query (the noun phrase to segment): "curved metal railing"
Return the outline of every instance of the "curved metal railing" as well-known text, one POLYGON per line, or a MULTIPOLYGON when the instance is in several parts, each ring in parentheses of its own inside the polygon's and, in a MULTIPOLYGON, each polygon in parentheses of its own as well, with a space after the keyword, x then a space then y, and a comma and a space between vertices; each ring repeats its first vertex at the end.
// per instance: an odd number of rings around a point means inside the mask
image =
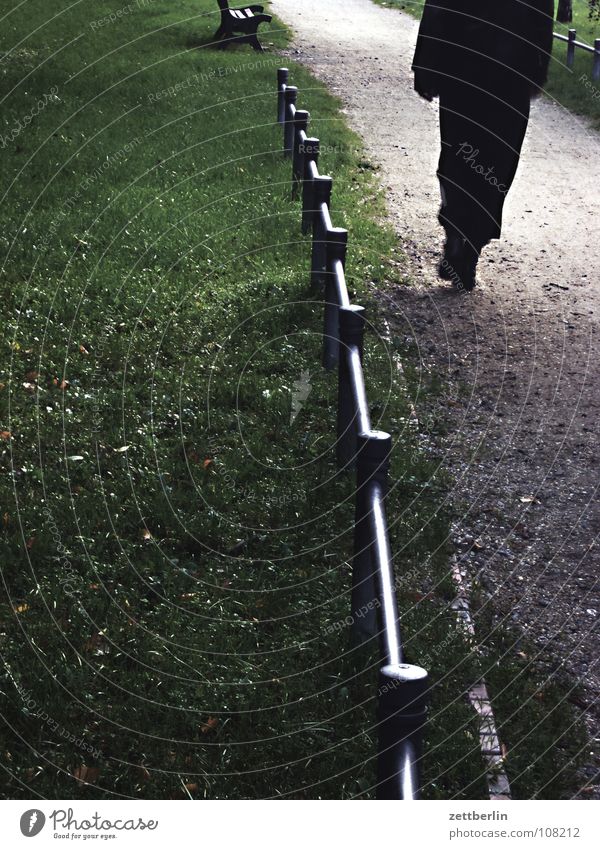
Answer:
POLYGON ((324 305, 323 364, 327 370, 338 369, 337 443, 336 448, 338 467, 343 470, 356 470, 356 490, 351 608, 351 633, 353 644, 357 646, 378 638, 381 664, 377 694, 378 745, 377 774, 377 798, 411 800, 419 798, 420 777, 419 769, 427 707, 428 675, 421 667, 406 663, 403 653, 396 592, 396 583, 385 507, 392 442, 391 435, 372 428, 363 369, 364 308, 350 303, 345 270, 349 231, 333 226, 330 211, 333 179, 318 172, 320 148, 319 139, 308 136, 309 113, 297 108, 298 88, 288 85, 289 71, 282 67, 278 71, 278 122, 283 126, 284 154, 292 159, 292 197, 302 197, 302 229, 304 234, 312 233, 311 282, 314 291, 322 293, 324 305))

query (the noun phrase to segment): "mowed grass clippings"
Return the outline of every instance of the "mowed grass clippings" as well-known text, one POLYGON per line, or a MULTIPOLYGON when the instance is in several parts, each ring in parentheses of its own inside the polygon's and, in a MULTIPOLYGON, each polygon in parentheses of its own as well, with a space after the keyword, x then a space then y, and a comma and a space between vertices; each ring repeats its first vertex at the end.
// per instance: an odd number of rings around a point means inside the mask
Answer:
MULTIPOLYGON (((307 285, 309 242, 300 236, 298 205, 290 201, 289 164, 280 156, 281 134, 274 126, 277 54, 210 48, 218 16, 208 2, 132 4, 120 15, 118 2, 65 8, 57 3, 30 2, 25 15, 5 3, 1 65, 4 106, 2 277, 4 348, 2 383, 3 518, 1 639, 4 737, 0 752, 5 797, 98 798, 338 798, 374 795, 376 665, 373 658, 347 652, 353 506, 351 478, 338 475, 333 460, 336 384, 320 367, 321 307, 307 285)), ((377 223, 384 210, 373 176, 330 96, 300 67, 292 74, 324 145, 323 169, 335 174, 335 220, 352 231, 348 273, 353 282, 377 281, 387 273, 394 237, 377 223)), ((400 564, 422 564, 445 536, 445 519, 433 519, 435 493, 413 498, 430 479, 430 467, 409 447, 408 408, 383 342, 372 332, 366 355, 375 424, 391 429, 398 444, 390 509, 400 564)), ((441 706, 428 741, 428 795, 459 795, 467 778, 477 782, 482 768, 473 741, 473 719, 462 697, 471 671, 444 672, 433 704, 441 706)), ((413 650, 415 661, 454 626, 446 599, 422 605, 402 589, 407 633, 423 633, 413 650)), ((288 35, 276 22, 262 39, 282 47, 288 35)))

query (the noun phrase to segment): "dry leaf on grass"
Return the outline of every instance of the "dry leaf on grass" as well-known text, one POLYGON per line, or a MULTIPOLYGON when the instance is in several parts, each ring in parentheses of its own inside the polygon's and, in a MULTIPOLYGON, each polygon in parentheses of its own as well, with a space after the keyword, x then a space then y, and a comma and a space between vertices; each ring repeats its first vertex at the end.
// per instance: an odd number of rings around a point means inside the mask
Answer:
POLYGON ((89 767, 85 765, 81 765, 73 771, 73 776, 77 781, 79 785, 90 784, 95 784, 99 777, 100 769, 96 767, 89 767))

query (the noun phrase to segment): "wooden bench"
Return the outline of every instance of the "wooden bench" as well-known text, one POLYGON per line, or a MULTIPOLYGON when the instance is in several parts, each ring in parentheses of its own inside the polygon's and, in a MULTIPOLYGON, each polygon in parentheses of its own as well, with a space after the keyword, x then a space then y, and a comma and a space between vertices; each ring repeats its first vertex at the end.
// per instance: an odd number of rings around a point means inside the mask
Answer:
POLYGON ((252 5, 240 8, 230 9, 228 0, 217 0, 221 13, 221 23, 214 36, 214 40, 219 42, 219 49, 225 49, 230 43, 249 43, 256 51, 262 51, 263 49, 258 39, 257 32, 258 26, 262 23, 269 23, 272 19, 271 15, 263 14, 265 8, 260 5, 252 5))

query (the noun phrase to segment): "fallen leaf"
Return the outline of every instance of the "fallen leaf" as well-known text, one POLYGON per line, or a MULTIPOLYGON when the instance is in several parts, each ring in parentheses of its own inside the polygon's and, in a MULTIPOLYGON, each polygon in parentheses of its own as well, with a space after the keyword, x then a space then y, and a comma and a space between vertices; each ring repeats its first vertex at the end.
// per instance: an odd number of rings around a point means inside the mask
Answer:
POLYGON ((9 441, 12 437, 12 435, 11 431, 7 430, 3 430, 1 431, 0 432, 0 438, 5 441, 9 441))
POLYGON ((218 720, 214 717, 210 717, 206 723, 201 724, 201 730, 203 734, 205 734, 216 728, 218 724, 218 720))
POLYGON ((209 468, 214 465, 214 463, 213 459, 208 458, 204 460, 203 465, 203 466, 205 470, 209 468))
POLYGON ((146 529, 142 529, 141 534, 142 539, 147 541, 152 539, 152 533, 148 530, 150 529, 144 528, 146 529))
POLYGON ((79 351, 81 354, 86 356, 89 355, 89 351, 86 349, 84 345, 80 344, 79 347, 79 351))
POLYGON ((24 613, 28 610, 30 609, 28 604, 21 604, 13 608, 15 612, 19 614, 24 613))
POLYGON ((99 768, 95 767, 89 767, 85 765, 81 765, 74 770, 73 776, 80 785, 87 784, 94 784, 98 779, 100 772, 99 768))
POLYGON ((39 776, 43 772, 43 768, 39 766, 28 768, 25 772, 28 780, 31 781, 39 776))
POLYGON ((35 381, 37 380, 39 376, 39 372, 37 371, 33 370, 28 372, 25 376, 28 381, 35 381))
POLYGON ((83 647, 83 651, 87 653, 100 654, 105 654, 105 652, 102 648, 103 638, 103 634, 100 632, 95 632, 85 643, 83 647))

